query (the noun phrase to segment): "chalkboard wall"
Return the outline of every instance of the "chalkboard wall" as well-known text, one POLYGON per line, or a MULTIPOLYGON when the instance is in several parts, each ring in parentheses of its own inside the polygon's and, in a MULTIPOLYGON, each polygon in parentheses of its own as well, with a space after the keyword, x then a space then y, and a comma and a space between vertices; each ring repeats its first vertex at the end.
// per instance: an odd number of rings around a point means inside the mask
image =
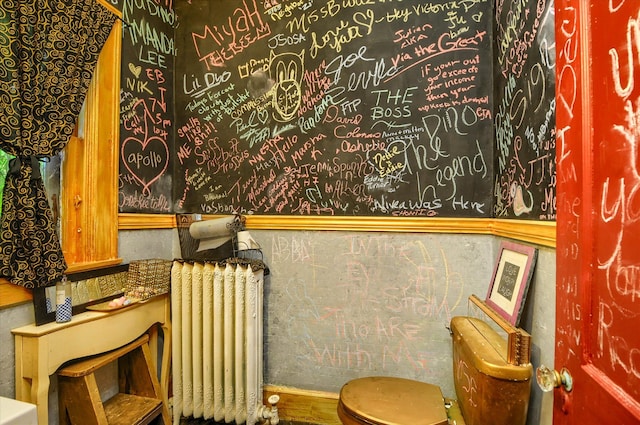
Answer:
POLYGON ((555 51, 552 0, 512 0, 426 3, 415 0, 266 1, 164 1, 108 0, 123 12, 120 166, 120 211, 159 213, 190 212, 217 214, 234 212, 266 214, 485 217, 555 220, 555 51))
POLYGON ((495 100, 495 137, 497 161, 495 183, 495 216, 525 219, 554 220, 556 216, 555 177, 556 140, 555 125, 555 63, 554 8, 552 0, 533 0, 525 1, 497 0, 495 11, 495 100))
POLYGON ((176 130, 173 196, 175 212, 227 213, 234 211, 268 214, 426 216, 490 217, 493 213, 494 148, 492 138, 492 1, 434 3, 418 1, 367 0, 233 1, 213 0, 177 2, 175 85, 176 130))
POLYGON ((175 15, 170 0, 165 5, 155 1, 119 0, 123 23, 122 58, 120 102, 120 155, 119 178, 119 211, 125 212, 172 213, 172 182, 174 146, 173 74, 175 49, 174 38, 175 15))

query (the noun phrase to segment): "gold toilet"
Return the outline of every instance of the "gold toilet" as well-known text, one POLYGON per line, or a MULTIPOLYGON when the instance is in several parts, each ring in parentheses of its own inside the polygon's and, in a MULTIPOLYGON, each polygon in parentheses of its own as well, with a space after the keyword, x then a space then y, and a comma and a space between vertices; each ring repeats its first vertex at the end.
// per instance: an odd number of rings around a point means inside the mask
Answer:
POLYGON ((476 318, 459 316, 452 319, 451 326, 453 341, 453 364, 455 389, 458 401, 445 400, 438 386, 403 378, 385 377, 370 377, 355 379, 346 383, 341 389, 338 407, 338 415, 343 425, 525 425, 531 388, 532 367, 530 363, 515 365, 507 362, 507 341, 485 322, 476 318))

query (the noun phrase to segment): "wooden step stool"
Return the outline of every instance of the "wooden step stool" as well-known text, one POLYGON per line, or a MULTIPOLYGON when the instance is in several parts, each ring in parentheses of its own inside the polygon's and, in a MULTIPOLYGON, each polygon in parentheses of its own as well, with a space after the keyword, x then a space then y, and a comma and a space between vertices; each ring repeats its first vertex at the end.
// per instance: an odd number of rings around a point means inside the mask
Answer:
POLYGON ((59 395, 59 425, 146 425, 151 423, 169 425, 171 424, 169 413, 161 391, 149 348, 149 336, 146 334, 136 340, 118 349, 102 354, 86 358, 63 366, 57 371, 59 395), (118 381, 119 393, 103 403, 100 394, 94 374, 96 370, 116 360, 118 361, 118 381))

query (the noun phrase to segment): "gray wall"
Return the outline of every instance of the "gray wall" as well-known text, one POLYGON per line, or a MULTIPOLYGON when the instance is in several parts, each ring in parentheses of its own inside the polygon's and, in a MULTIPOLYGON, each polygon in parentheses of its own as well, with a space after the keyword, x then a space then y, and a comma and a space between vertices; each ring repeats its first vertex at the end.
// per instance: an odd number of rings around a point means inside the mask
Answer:
POLYGON ((467 314, 467 297, 473 293, 484 296, 491 276, 493 259, 491 239, 484 236, 423 234, 327 232, 286 232, 255 233, 263 249, 271 274, 266 280, 267 338, 266 382, 316 390, 337 392, 346 381, 361 376, 390 375, 438 383, 446 396, 453 396, 451 338, 447 327, 453 316, 467 314))
MULTIPOLYGON (((451 367, 450 340, 445 327, 452 316, 467 314, 467 296, 473 293, 483 298, 486 294, 500 240, 493 236, 354 232, 292 231, 250 231, 262 247, 270 273, 265 280, 265 383, 335 392, 348 380, 357 376, 380 374, 411 377, 440 385, 445 396, 454 396, 451 367)), ((534 368, 541 364, 553 365, 555 322, 555 250, 539 246, 538 261, 521 325, 533 335, 532 361, 534 368)), ((125 262, 137 259, 179 257, 179 242, 175 230, 120 231, 118 252, 125 262)), ((14 397, 14 346, 10 329, 33 322, 33 309, 29 304, 0 310, 0 396, 14 397)), ((533 383, 528 425, 552 424, 552 394, 543 394, 533 383)), ((55 404, 55 386, 51 391, 50 405, 55 404)), ((57 424, 56 412, 51 411, 51 424, 57 424)))
POLYGON ((30 302, 13 307, 1 309, 0 312, 0 396, 11 398, 15 398, 15 367, 14 352, 15 346, 13 336, 9 330, 32 323, 35 319, 33 306, 30 302))
MULTIPOLYGON (((265 280, 266 334, 265 382, 272 384, 308 389, 338 392, 345 382, 358 376, 391 375, 432 382, 440 386, 445 396, 455 397, 452 376, 451 340, 446 327, 453 316, 467 314, 467 300, 470 295, 486 296, 500 242, 499 238, 482 235, 275 231, 250 231, 262 247, 271 274, 265 280)), ((533 336, 532 361, 534 369, 541 364, 553 365, 555 329, 555 250, 539 246, 538 260, 521 324, 533 336)), ((528 425, 552 424, 553 395, 541 392, 533 382, 528 425)))

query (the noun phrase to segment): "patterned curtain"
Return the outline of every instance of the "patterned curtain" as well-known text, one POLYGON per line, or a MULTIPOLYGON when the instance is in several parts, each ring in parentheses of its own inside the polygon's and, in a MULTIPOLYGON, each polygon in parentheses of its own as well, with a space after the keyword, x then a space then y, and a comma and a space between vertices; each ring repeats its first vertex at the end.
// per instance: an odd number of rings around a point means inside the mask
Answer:
POLYGON ((67 268, 39 170, 39 162, 60 152, 64 147, 73 131, 100 52, 112 28, 115 16, 94 0, 0 0, 0 52, 2 59, 0 66, 0 149, 16 157, 10 161, 3 194, 0 234, 0 276, 5 277, 15 284, 29 288, 49 286, 59 279, 67 268))

